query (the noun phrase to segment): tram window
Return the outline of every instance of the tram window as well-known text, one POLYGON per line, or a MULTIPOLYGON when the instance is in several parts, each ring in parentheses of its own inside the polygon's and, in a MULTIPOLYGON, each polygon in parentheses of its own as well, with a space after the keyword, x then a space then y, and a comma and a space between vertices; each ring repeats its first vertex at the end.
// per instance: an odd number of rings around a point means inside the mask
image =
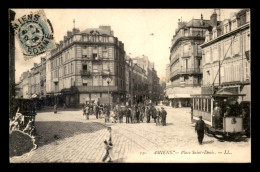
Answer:
POLYGON ((203 102, 201 98, 200 101, 200 110, 203 110, 203 102))
POLYGON ((207 100, 206 104, 207 103, 206 107, 207 105, 207 112, 209 112, 209 99, 205 99, 207 100))
POLYGON ((203 99, 203 111, 207 111, 205 109, 205 105, 206 101, 205 103, 206 99, 203 99))
POLYGON ((208 99, 208 112, 212 111, 211 110, 211 99, 208 99))

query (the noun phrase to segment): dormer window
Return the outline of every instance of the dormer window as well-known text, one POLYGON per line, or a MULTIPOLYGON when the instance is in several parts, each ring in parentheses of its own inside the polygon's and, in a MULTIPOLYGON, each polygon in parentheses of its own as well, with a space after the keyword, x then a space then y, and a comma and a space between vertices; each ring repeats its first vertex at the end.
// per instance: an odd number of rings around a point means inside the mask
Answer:
POLYGON ((236 29, 237 27, 237 20, 233 20, 232 23, 232 27, 231 25, 232 30, 236 29))
POLYGON ((213 33, 213 39, 217 38, 217 31, 215 27, 214 26, 213 33))

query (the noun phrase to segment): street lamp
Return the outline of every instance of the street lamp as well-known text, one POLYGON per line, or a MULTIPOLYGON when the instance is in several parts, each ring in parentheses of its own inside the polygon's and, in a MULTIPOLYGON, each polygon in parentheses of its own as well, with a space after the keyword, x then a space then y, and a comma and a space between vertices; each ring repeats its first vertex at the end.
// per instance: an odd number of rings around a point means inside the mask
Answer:
POLYGON ((109 109, 110 107, 110 85, 109 84, 111 83, 112 79, 110 77, 110 69, 108 66, 108 70, 109 74, 108 72, 108 78, 106 79, 108 86, 108 91, 109 105, 109 109))

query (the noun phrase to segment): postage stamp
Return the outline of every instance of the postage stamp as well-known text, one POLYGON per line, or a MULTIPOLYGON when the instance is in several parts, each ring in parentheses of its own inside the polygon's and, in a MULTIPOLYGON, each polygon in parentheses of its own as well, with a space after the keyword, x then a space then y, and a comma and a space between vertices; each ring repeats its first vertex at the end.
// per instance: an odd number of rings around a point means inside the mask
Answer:
POLYGON ((24 59, 27 60, 34 57, 49 51, 55 48, 56 46, 54 39, 54 33, 53 28, 51 22, 47 19, 43 10, 39 10, 39 11, 25 15, 12 22, 12 26, 15 31, 16 37, 18 40, 24 56, 24 59))

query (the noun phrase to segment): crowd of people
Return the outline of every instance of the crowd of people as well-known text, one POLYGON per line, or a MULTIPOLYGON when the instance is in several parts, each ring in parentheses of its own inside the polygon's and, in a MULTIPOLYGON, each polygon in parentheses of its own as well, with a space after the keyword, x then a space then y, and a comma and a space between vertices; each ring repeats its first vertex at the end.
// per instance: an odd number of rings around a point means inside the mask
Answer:
POLYGON ((91 115, 95 115, 96 119, 103 118, 105 123, 109 122, 114 123, 128 123, 126 124, 142 123, 144 122, 149 123, 152 121, 158 125, 166 126, 166 119, 167 113, 164 109, 163 107, 159 108, 156 109, 154 105, 151 105, 135 104, 131 106, 122 106, 119 104, 112 105, 104 104, 99 105, 95 104, 89 104, 91 103, 87 104, 83 104, 82 108, 83 110, 83 114, 86 118, 86 120, 89 120, 89 116, 91 115), (124 118, 125 116, 125 121, 123 120, 124 118))

